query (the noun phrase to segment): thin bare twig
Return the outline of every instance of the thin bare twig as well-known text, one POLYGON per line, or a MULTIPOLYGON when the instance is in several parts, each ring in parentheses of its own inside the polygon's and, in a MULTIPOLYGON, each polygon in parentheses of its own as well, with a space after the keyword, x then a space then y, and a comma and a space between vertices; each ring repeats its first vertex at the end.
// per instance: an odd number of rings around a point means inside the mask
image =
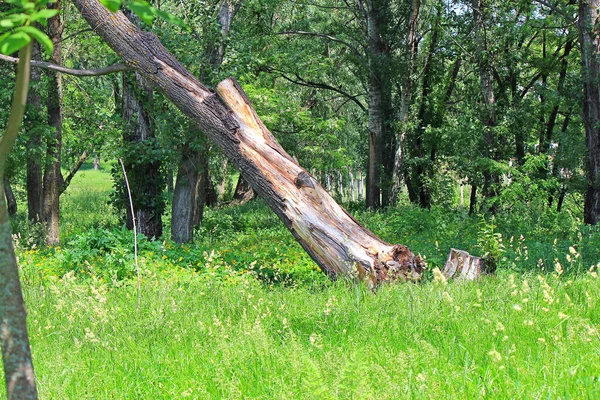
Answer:
MULTIPOLYGON (((33 60, 29 63, 32 67, 36 67, 44 69, 52 70, 74 76, 82 76, 86 77, 93 76, 100 76, 118 72, 126 71, 130 69, 128 66, 121 64, 114 64, 104 68, 89 70, 74 69, 68 68, 55 64, 33 60)), ((14 64, 18 64, 19 60, 18 58, 11 57, 0 54, 0 60, 14 64)))
POLYGON ((119 157, 119 161, 122 167, 123 172, 129 200, 132 217, 134 237, 134 255, 135 265, 137 280, 137 311, 139 314, 141 299, 141 282, 138 261, 137 231, 136 221, 132 198, 129 184, 127 175, 123 161, 119 157))

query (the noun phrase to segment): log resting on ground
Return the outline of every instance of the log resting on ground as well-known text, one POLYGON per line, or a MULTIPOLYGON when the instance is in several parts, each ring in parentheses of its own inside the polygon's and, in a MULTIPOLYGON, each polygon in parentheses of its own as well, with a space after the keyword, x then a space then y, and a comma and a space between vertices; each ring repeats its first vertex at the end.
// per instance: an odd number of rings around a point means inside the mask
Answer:
POLYGON ((126 65, 143 75, 162 91, 182 112, 195 121, 208 136, 217 144, 259 195, 265 200, 323 272, 333 279, 345 277, 367 281, 373 287, 384 281, 412 281, 420 279, 424 263, 404 245, 391 245, 379 239, 337 204, 321 185, 284 150, 260 120, 240 86, 231 78, 221 82, 216 89, 218 95, 209 90, 179 63, 163 46, 154 34, 142 31, 132 24, 121 12, 111 13, 97 0, 73 0, 74 3, 91 26, 123 60, 126 65))

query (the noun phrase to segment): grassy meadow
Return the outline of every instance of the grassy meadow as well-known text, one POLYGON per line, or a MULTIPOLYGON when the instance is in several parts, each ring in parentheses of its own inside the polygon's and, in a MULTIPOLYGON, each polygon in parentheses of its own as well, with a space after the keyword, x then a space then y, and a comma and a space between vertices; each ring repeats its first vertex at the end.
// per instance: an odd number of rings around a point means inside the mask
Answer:
POLYGON ((37 244, 37 231, 26 227, 21 214, 15 220, 19 258, 29 318, 32 348, 41 399, 251 399, 545 398, 600 398, 600 285, 596 265, 600 260, 600 230, 583 226, 571 213, 498 217, 494 220, 467 216, 464 208, 420 210, 408 205, 378 213, 366 212, 356 205, 348 205, 358 219, 387 241, 405 244, 426 257, 429 267, 423 283, 381 287, 375 295, 362 285, 327 281, 261 200, 243 206, 207 210, 204 223, 193 245, 178 246, 168 240, 155 242, 140 240, 140 309, 133 256, 133 235, 120 227, 118 214, 107 204, 112 186, 108 172, 85 169, 79 173, 62 199, 62 246, 51 250, 37 244), (492 252, 499 261, 497 274, 475 282, 445 281, 436 273, 451 246, 479 254, 492 252))

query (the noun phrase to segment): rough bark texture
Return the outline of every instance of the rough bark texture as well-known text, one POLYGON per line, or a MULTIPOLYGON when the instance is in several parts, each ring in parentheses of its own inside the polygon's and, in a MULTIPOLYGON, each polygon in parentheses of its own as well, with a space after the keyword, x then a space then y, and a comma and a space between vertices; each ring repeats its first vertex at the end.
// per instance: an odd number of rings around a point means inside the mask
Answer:
MULTIPOLYGON (((43 170, 38 151, 41 151, 42 145, 42 138, 39 131, 40 121, 40 112, 42 100, 39 90, 41 78, 41 69, 35 67, 31 72, 31 86, 28 97, 28 123, 25 124, 25 128, 28 132, 27 148, 30 150, 27 153, 27 170, 26 183, 28 207, 28 218, 31 223, 40 223, 43 219, 43 170)), ((40 46, 36 41, 33 46, 32 57, 33 60, 41 60, 40 46)))
MULTIPOLYGON (((410 19, 408 26, 407 41, 408 65, 403 79, 399 117, 400 123, 405 123, 408 119, 412 99, 417 60, 419 39, 418 30, 419 15, 421 4, 421 0, 412 0, 412 9, 410 19)), ((402 128, 396 138, 396 146, 392 176, 391 204, 397 203, 403 180, 405 151, 404 146, 407 133, 406 128, 402 128)))
POLYGON ((452 248, 445 263, 443 273, 447 279, 455 278, 471 280, 481 277, 484 274, 491 272, 487 270, 486 262, 480 257, 475 257, 464 251, 452 248))
MULTIPOLYGON (((43 180, 43 214, 47 235, 46 240, 48 244, 54 246, 60 243, 60 230, 59 221, 61 184, 62 180, 61 169, 62 134, 62 73, 55 71, 48 71, 48 95, 47 99, 48 125, 55 129, 54 136, 48 140, 47 149, 47 162, 43 180)), ((62 37, 63 25, 60 13, 48 21, 48 34, 54 45, 51 58, 51 62, 58 65, 62 65, 62 37)), ((61 0, 48 6, 52 9, 61 9, 61 0)))
POLYGON ((368 208, 376 209, 381 207, 381 174, 383 166, 383 155, 385 135, 385 118, 383 97, 385 72, 382 67, 382 61, 384 50, 384 46, 380 30, 380 10, 372 6, 367 15, 368 37, 368 101, 368 123, 369 145, 366 188, 366 204, 368 208))
POLYGON ((579 0, 579 24, 583 80, 584 86, 583 113, 583 120, 585 128, 588 153, 587 171, 588 179, 588 186, 585 199, 584 218, 585 223, 593 225, 597 224, 600 218, 600 61, 598 29, 600 5, 600 0, 579 0))
POLYGON ((235 81, 228 79, 218 85, 217 90, 222 101, 179 64, 177 60, 167 52, 154 35, 139 30, 119 12, 111 14, 96 0, 73 0, 92 28, 122 57, 124 62, 152 81, 160 89, 217 144, 257 192, 280 218, 306 251, 327 275, 333 278, 348 277, 365 280, 374 286, 381 281, 402 281, 419 279, 424 263, 405 246, 385 243, 359 224, 340 206, 334 201, 314 178, 283 150, 259 119, 242 91, 235 81))
MULTIPOLYGON (((173 195, 172 210, 171 239, 178 243, 187 243, 192 241, 193 237, 193 231, 195 224, 195 202, 196 198, 199 174, 203 173, 201 164, 202 160, 202 149, 193 150, 190 146, 184 146, 179 166, 173 195)), ((204 193, 203 187, 199 190, 204 193)))

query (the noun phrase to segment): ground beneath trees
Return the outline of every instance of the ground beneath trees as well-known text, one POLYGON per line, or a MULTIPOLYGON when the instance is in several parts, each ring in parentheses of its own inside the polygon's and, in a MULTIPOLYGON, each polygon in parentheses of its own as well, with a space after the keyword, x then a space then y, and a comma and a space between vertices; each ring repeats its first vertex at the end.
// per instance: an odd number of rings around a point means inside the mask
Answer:
POLYGON ((362 286, 328 282, 263 204, 208 211, 204 227, 193 245, 179 247, 169 242, 141 243, 142 287, 141 310, 136 312, 137 298, 132 260, 132 234, 119 228, 117 215, 106 203, 111 188, 107 172, 85 170, 75 181, 63 204, 63 247, 53 250, 32 248, 36 232, 22 231, 18 252, 29 315, 29 327, 41 398, 72 399, 97 398, 378 398, 511 398, 600 397, 600 288, 596 267, 589 271, 592 261, 598 258, 598 234, 560 216, 546 215, 535 221, 526 215, 500 217, 495 221, 467 217, 461 209, 422 211, 408 206, 375 214, 355 209, 358 218, 387 240, 406 244, 427 256, 431 269, 442 264, 450 245, 476 253, 488 249, 501 248, 498 275, 475 282, 444 282, 430 273, 422 285, 383 286, 375 295, 362 286))

